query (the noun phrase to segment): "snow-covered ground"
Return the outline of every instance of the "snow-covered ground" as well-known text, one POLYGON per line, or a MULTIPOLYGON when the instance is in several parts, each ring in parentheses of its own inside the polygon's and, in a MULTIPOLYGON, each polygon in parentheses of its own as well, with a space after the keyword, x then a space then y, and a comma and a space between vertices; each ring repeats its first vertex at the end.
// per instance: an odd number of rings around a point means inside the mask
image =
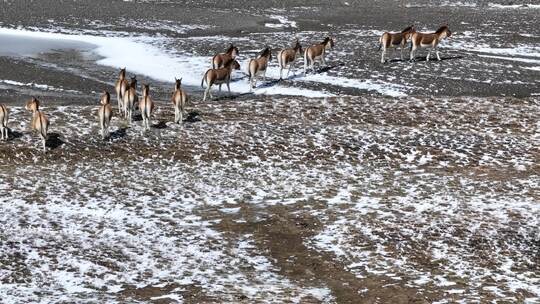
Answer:
MULTIPOLYGON (((170 123, 172 112, 168 105, 159 104, 154 129, 142 136, 139 120, 129 128, 118 118, 113 119, 112 140, 103 142, 98 138, 94 107, 46 107, 42 108, 51 118, 50 152, 42 154, 37 138, 26 130, 28 114, 18 107, 10 107, 14 139, 0 144, 2 155, 0 175, 0 221, 3 231, 0 241, 0 296, 9 302, 86 301, 90 299, 112 303, 167 298, 181 303, 197 293, 203 299, 230 302, 242 301, 262 303, 317 301, 336 302, 334 286, 322 277, 312 281, 292 279, 275 249, 269 249, 265 231, 279 227, 261 225, 281 210, 293 210, 291 216, 317 219, 305 223, 312 231, 300 240, 310 251, 327 255, 328 262, 343 265, 339 272, 352 272, 360 281, 378 278, 396 288, 413 288, 434 301, 465 302, 480 298, 533 303, 540 299, 537 257, 540 219, 538 149, 540 143, 537 118, 540 112, 539 100, 489 99, 414 99, 394 101, 377 98, 344 98, 318 99, 279 98, 264 102, 253 100, 195 104, 191 109, 200 114, 182 127, 170 123)), ((357 289, 360 298, 368 299, 382 287, 357 289)))

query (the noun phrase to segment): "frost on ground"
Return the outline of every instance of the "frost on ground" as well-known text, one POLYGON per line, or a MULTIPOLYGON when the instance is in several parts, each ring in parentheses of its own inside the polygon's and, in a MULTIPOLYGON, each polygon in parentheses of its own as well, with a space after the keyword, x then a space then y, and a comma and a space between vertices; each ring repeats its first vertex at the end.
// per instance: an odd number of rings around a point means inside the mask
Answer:
POLYGON ((114 117, 111 140, 104 142, 98 138, 93 106, 43 107, 51 118, 50 152, 41 154, 38 139, 27 130, 28 112, 12 106, 12 140, 0 143, 0 226, 0 297, 11 303, 72 301, 127 302, 325 303, 362 301, 443 303, 497 300, 532 303, 540 300, 539 262, 540 174, 539 101, 535 99, 422 99, 396 100, 356 97, 317 99, 269 97, 255 100, 228 100, 191 105, 189 120, 182 127, 170 123, 173 114, 168 105, 159 104, 153 129, 143 136, 139 120, 130 127, 114 117))

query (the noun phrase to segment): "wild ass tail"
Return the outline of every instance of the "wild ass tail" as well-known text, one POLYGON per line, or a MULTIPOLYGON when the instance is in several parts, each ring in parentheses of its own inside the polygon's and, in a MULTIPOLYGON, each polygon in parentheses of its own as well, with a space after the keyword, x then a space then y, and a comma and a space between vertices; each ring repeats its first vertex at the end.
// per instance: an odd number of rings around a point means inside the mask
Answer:
POLYGON ((251 64, 253 60, 254 59, 250 59, 248 63, 248 66, 247 70, 249 79, 250 81, 252 77, 251 64))
POLYGON ((208 72, 208 70, 207 70, 204 75, 201 82, 201 88, 204 88, 204 82, 207 76, 208 72))
POLYGON ((278 53, 277 58, 278 60, 278 64, 281 69, 282 67, 282 54, 283 50, 280 50, 278 53))

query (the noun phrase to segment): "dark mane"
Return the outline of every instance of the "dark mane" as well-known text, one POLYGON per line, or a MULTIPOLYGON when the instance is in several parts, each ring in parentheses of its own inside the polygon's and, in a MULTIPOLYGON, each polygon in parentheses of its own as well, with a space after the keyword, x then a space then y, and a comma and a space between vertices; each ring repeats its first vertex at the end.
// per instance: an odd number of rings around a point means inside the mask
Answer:
POLYGON ((448 26, 446 25, 444 25, 440 27, 435 33, 441 33, 447 30, 448 30, 448 26))
POLYGON ((403 31, 402 29, 402 33, 408 32, 414 29, 414 26, 410 26, 406 27, 403 31))
POLYGON ((232 44, 231 44, 226 51, 227 54, 231 53, 234 49, 235 50, 238 52, 238 48, 232 44))
POLYGON ((235 60, 236 59, 229 58, 225 63, 224 61, 223 67, 229 67, 229 65, 233 64, 235 60))
POLYGON ((271 51, 269 47, 267 47, 261 51, 259 57, 264 57, 271 53, 271 51))
POLYGON ((130 84, 129 84, 131 88, 136 88, 137 86, 137 81, 136 76, 135 76, 131 77, 131 79, 130 84))

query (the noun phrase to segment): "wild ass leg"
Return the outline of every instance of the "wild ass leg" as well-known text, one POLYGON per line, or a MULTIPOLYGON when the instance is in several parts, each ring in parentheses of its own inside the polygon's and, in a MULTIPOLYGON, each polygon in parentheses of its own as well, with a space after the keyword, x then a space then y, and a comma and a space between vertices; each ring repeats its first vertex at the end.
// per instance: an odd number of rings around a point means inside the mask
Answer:
POLYGON ((207 95, 210 87, 208 86, 204 92, 203 98, 203 102, 206 101, 207 95))
POLYGON ((385 63, 385 58, 386 48, 383 47, 382 49, 381 56, 381 63, 385 63))
MULTIPOLYGON (((289 74, 294 67, 294 62, 291 62, 288 69, 287 74, 287 78, 289 78, 289 74)), ((294 73, 293 74, 294 76, 294 73)))
POLYGON ((121 115, 123 111, 123 103, 121 99, 122 99, 120 95, 121 94, 117 94, 118 106, 118 110, 121 115))
POLYGON ((439 53, 438 47, 435 47, 436 56, 439 61, 441 61, 441 59, 439 53))
POLYGON ((46 146, 46 136, 45 136, 41 133, 43 132, 41 129, 40 134, 42 139, 42 143, 43 151, 45 152, 47 151, 46 146))
POLYGON ((183 122, 183 111, 182 109, 178 109, 178 119, 177 123, 180 124, 183 122))

